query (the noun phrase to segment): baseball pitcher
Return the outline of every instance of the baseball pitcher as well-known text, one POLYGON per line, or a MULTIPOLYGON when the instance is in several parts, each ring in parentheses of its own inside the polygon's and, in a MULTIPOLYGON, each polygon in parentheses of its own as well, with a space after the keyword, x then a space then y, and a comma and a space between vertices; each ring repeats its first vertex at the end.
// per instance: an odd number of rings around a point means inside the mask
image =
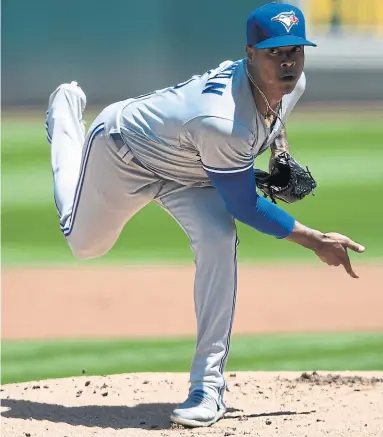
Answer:
POLYGON ((237 237, 235 219, 273 238, 289 240, 315 252, 320 259, 329 265, 342 266, 352 278, 358 277, 351 265, 347 249, 363 253, 364 247, 337 233, 323 233, 303 225, 279 206, 276 201, 292 202, 302 199, 314 190, 316 183, 311 174, 297 163, 289 152, 285 127, 286 121, 305 89, 304 48, 316 45, 306 39, 304 15, 298 8, 287 4, 269 3, 253 11, 248 17, 246 55, 243 59, 225 62, 182 83, 110 105, 101 112, 86 133, 82 119, 87 97, 75 81, 60 85, 50 96, 46 119, 47 138, 51 146, 51 160, 54 178, 54 194, 62 232, 74 255, 82 259, 100 257, 111 249, 125 225, 136 213, 150 202, 155 201, 174 218, 188 236, 195 255, 195 307, 197 322, 197 345, 190 372, 190 389, 187 399, 174 410, 171 416, 173 422, 190 426, 209 426, 221 418, 226 410, 223 398, 226 386, 224 371, 228 356, 237 292, 237 237), (255 170, 254 158, 271 148, 270 172, 255 170))

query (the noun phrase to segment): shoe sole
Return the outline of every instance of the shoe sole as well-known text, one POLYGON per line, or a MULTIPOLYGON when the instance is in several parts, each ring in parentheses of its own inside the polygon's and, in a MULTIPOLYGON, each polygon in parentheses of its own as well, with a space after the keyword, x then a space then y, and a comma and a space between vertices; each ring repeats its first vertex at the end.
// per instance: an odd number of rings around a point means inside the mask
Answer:
POLYGON ((178 424, 189 427, 208 427, 215 423, 223 417, 226 411, 225 409, 222 409, 218 411, 216 415, 212 420, 208 421, 201 421, 182 418, 181 416, 177 416, 171 415, 170 418, 172 422, 178 424))

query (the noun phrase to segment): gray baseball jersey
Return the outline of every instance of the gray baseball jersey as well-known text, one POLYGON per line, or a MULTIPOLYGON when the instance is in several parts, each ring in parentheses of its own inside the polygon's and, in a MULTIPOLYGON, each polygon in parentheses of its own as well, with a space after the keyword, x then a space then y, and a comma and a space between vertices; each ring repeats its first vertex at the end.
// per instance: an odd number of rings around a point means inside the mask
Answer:
MULTIPOLYGON (((152 201, 159 203, 180 225, 190 239, 190 245, 195 253, 195 275, 194 298, 197 323, 197 343, 190 374, 190 390, 201 386, 222 400, 226 384, 223 373, 229 351, 237 291, 237 240, 235 223, 218 193, 211 185, 205 170, 228 173, 242 171, 253 165, 254 157, 268 147, 280 130, 282 124, 278 120, 272 131, 267 128, 254 103, 243 60, 235 62, 228 61, 200 76, 194 76, 187 82, 155 92, 149 95, 117 102, 104 109, 93 122, 85 138, 81 120, 86 98, 81 89, 74 84, 64 84, 51 94, 46 122, 48 139, 51 144, 52 169, 54 177, 54 193, 62 231, 74 254, 81 258, 100 257, 111 249, 125 225, 134 215, 152 201), (138 165, 133 155, 143 164, 138 165)), ((294 91, 282 99, 281 119, 286 119, 306 87, 303 75, 294 91)))
MULTIPOLYGON (((169 87, 152 93, 122 102, 117 117, 115 130, 119 131, 137 159, 149 169, 165 179, 172 180, 185 185, 205 185, 210 183, 205 170, 228 173, 244 170, 253 165, 254 157, 266 149, 278 134, 282 126, 278 119, 271 132, 256 108, 245 69, 245 59, 234 62, 226 60, 216 68, 173 87, 169 87)), ((303 73, 292 93, 283 97, 280 116, 285 121, 305 89, 305 77, 303 73)))

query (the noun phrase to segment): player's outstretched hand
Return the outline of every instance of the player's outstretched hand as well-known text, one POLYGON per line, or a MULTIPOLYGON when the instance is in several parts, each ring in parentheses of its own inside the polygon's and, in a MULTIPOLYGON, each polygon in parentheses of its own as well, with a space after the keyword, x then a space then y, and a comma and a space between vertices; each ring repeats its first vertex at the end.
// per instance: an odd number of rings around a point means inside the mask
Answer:
POLYGON ((357 279, 359 277, 352 268, 348 253, 348 249, 352 250, 358 253, 364 252, 365 248, 361 245, 353 241, 349 238, 341 234, 331 232, 329 233, 324 233, 310 228, 296 221, 295 222, 294 227, 290 235, 286 237, 286 239, 295 243, 299 244, 305 248, 313 250, 320 259, 325 263, 331 266, 338 266, 342 265, 350 276, 357 279))
POLYGON ((358 253, 364 252, 365 248, 361 245, 353 241, 346 236, 336 233, 325 233, 320 245, 316 250, 314 250, 318 257, 325 263, 331 266, 338 266, 342 265, 350 276, 357 279, 359 277, 352 268, 348 253, 348 249, 358 253))

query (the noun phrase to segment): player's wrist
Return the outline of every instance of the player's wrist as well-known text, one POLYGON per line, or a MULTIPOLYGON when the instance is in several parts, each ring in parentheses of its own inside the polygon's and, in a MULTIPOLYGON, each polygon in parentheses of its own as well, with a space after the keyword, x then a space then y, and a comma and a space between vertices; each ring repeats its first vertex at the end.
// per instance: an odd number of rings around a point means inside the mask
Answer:
POLYGON ((326 238, 325 234, 317 230, 308 227, 302 224, 297 221, 295 221, 294 227, 290 235, 285 238, 290 241, 291 241, 300 245, 315 252, 319 250, 323 245, 324 241, 326 238))
POLYGON ((282 153, 285 152, 289 153, 289 145, 287 140, 286 129, 282 128, 279 134, 275 139, 270 146, 271 152, 271 156, 277 156, 282 153))

